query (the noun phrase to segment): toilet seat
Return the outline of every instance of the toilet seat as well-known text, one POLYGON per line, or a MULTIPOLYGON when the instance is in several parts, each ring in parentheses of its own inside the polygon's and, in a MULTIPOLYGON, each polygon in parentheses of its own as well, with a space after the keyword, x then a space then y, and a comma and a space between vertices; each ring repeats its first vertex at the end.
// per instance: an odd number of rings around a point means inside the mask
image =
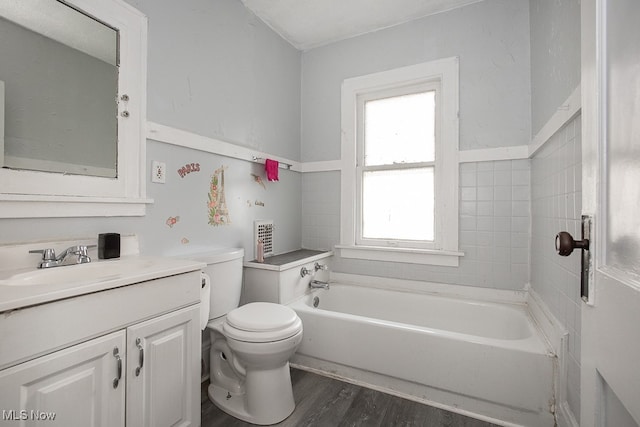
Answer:
POLYGON ((260 343, 258 342, 271 342, 285 339, 295 335, 302 330, 302 323, 295 311, 286 306, 278 304, 262 302, 255 302, 243 306, 233 310, 228 313, 223 329, 225 336, 240 341, 260 343))

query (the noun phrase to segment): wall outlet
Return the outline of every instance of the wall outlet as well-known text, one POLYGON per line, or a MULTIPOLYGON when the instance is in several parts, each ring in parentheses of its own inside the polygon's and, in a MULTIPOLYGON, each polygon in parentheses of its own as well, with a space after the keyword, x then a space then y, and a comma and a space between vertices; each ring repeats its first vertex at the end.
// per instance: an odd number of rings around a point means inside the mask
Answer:
POLYGON ((151 171, 151 181, 154 183, 166 183, 166 164, 163 162, 153 161, 151 171))

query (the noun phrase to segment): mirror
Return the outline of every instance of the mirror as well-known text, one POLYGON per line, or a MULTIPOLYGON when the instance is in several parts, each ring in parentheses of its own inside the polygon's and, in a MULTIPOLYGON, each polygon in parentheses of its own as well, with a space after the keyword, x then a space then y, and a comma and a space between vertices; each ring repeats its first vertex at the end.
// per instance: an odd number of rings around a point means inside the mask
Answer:
POLYGON ((0 8, 0 82, 4 87, 4 100, 0 99, 4 107, 4 145, 0 159, 4 168, 64 173, 115 178, 117 173, 118 103, 118 31, 57 0, 29 0, 31 1, 4 2, 0 8))
POLYGON ((0 218, 140 216, 152 200, 146 198, 145 178, 147 35, 147 17, 124 0, 0 0, 0 15, 4 24, 0 33, 0 67, 21 67, 20 77, 31 76, 49 80, 19 81, 16 76, 6 77, 0 70, 0 111, 0 130, 0 218), (32 44, 51 47, 27 55, 23 37, 33 38, 32 44), (27 104, 36 111, 35 116, 25 116, 27 104), (9 28, 20 31, 23 36, 8 36, 9 28), (5 64, 26 59, 26 64, 5 64), (61 58, 63 64, 54 65, 50 62, 61 58), (33 98, 24 97, 24 91, 31 91, 33 98), (26 164, 13 162, 18 158, 25 159, 26 164), (31 139, 39 140, 38 145, 30 145, 31 139), (52 71, 55 66, 63 67, 61 71, 52 71), (5 147, 9 164, 5 164, 5 147))

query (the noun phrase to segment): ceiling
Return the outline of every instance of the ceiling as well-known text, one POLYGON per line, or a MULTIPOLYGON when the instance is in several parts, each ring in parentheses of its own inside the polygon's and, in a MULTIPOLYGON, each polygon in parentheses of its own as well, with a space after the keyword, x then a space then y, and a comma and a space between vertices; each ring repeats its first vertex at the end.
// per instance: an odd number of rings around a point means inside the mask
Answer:
POLYGON ((336 41, 385 28, 422 17, 457 8, 480 0, 242 0, 243 4, 274 30, 299 50, 306 50, 336 41))

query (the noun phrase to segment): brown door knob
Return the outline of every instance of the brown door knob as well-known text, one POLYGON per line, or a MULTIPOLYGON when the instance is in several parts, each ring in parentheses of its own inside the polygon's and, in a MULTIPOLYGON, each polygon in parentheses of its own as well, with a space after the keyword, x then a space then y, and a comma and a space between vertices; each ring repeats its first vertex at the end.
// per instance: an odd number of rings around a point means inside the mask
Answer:
POLYGON ((589 250, 589 240, 587 239, 575 241, 569 232, 561 231, 556 235, 555 242, 555 246, 557 251, 559 255, 563 256, 567 256, 571 254, 575 248, 580 249, 589 250))

